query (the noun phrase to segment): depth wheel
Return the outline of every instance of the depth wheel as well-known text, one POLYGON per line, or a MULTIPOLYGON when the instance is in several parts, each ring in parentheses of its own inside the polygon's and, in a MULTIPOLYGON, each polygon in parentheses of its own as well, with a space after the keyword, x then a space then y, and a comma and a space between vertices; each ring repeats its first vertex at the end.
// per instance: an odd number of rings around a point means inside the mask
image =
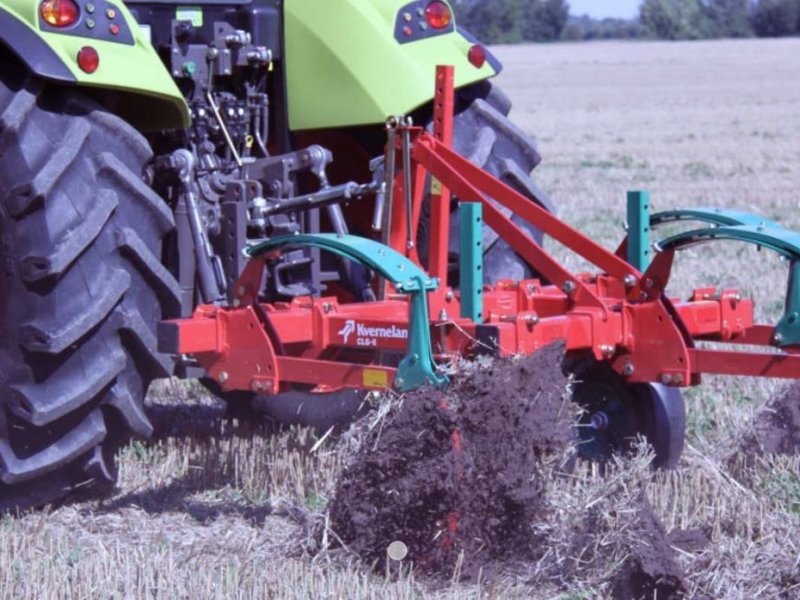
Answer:
POLYGON ((578 380, 574 386, 573 400, 584 409, 578 428, 579 445, 578 450, 580 458, 602 462, 617 454, 624 454, 630 451, 638 435, 644 436, 655 451, 654 468, 669 469, 677 466, 684 446, 685 428, 685 404, 680 390, 658 384, 629 384, 606 363, 597 363, 577 374, 578 380))

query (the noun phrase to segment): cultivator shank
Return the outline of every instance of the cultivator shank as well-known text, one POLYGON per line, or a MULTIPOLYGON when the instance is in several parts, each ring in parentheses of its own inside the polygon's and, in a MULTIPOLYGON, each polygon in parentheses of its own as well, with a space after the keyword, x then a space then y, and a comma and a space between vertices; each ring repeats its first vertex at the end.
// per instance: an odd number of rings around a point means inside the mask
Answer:
POLYGON ((617 252, 609 251, 456 153, 449 145, 453 116, 444 108, 452 105, 452 72, 444 67, 438 72, 435 132, 400 123, 392 133, 387 157, 397 163, 393 187, 386 197, 384 243, 356 236, 326 234, 280 237, 247 248, 250 263, 237 283, 233 306, 201 305, 191 318, 162 323, 161 350, 194 357, 223 390, 247 390, 274 395, 292 384, 312 384, 319 391, 343 388, 408 390, 425 384, 442 385, 447 381, 440 367, 453 360, 487 353, 501 356, 528 355, 555 341, 564 341, 568 352, 583 352, 609 365, 629 383, 657 383, 679 387, 699 384, 702 373, 800 378, 800 279, 797 275, 800 237, 773 223, 745 213, 718 210, 674 211, 654 215, 640 214, 652 227, 689 218, 709 225, 662 241, 651 264, 639 264, 626 258, 630 243, 643 248, 639 237, 625 241, 617 252), (733 239, 772 249, 793 261, 787 312, 777 327, 753 323, 753 303, 734 290, 699 289, 686 302, 669 299, 665 294, 675 254, 683 248, 720 239, 733 239), (304 297, 285 303, 263 303, 260 298, 265 261, 283 251, 312 246, 362 264, 377 274, 377 302, 352 303, 341 297, 304 297), (488 225, 520 255, 540 277, 522 281, 500 281, 492 286, 484 285, 480 228, 488 225), (534 226, 598 268, 596 273, 575 274, 566 269, 509 217, 508 212, 534 226), (455 288, 447 286, 451 192, 460 202, 460 285, 455 288), (431 232, 427 265, 422 264, 415 244, 428 185, 431 192, 431 232), (698 341, 745 345, 750 349, 740 352, 697 346, 698 341), (769 348, 767 352, 754 352, 752 346, 769 348), (403 356, 399 366, 392 356, 403 356))

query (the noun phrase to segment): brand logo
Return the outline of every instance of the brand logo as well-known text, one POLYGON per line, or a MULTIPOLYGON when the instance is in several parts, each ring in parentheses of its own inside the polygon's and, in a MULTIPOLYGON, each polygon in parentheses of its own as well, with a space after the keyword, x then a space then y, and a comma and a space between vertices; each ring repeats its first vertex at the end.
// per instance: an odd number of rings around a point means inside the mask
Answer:
POLYGON ((344 345, 348 343, 350 335, 355 332, 356 328, 356 324, 354 320, 347 320, 345 324, 344 328, 337 333, 342 336, 344 345))
POLYGON ((385 327, 376 326, 378 327, 368 326, 351 319, 346 321, 344 326, 338 333, 342 338, 344 344, 349 344, 351 335, 355 334, 355 344, 359 346, 378 346, 378 339, 385 340, 407 340, 409 334, 407 329, 403 329, 393 325, 385 327))

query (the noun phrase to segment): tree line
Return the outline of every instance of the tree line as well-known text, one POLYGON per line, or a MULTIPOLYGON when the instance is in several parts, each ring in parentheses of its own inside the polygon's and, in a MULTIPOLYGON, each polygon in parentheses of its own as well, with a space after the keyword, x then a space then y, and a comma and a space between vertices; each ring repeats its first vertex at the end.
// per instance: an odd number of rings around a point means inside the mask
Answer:
POLYGON ((800 0, 643 0, 638 18, 629 20, 621 19, 593 19, 587 16, 571 15, 568 0, 453 0, 459 23, 479 38, 489 43, 516 43, 526 41, 548 42, 563 39, 571 40, 652 38, 673 40, 730 37, 773 37, 800 35, 800 0))

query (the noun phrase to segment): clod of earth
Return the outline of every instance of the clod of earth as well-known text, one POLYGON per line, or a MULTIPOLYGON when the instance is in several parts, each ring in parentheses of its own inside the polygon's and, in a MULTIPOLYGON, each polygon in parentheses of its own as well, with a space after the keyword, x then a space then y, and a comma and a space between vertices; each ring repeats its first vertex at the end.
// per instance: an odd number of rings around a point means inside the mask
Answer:
POLYGON ((537 540, 531 527, 545 507, 543 496, 546 483, 543 462, 547 457, 562 457, 574 439, 574 410, 566 394, 568 382, 561 369, 564 348, 559 343, 521 360, 497 362, 487 369, 477 369, 444 391, 423 390, 408 394, 401 406, 390 413, 381 427, 374 428, 342 476, 331 504, 331 526, 346 544, 368 562, 383 566, 389 544, 399 540, 408 546, 408 559, 423 571, 449 574, 458 562, 464 579, 474 578, 492 562, 509 556, 534 558, 543 540, 537 540))
POLYGON ((677 562, 667 534, 648 501, 643 496, 632 527, 629 555, 622 567, 614 576, 613 593, 615 600, 638 600, 642 598, 657 598, 661 600, 678 599, 685 597, 686 588, 683 571, 677 562))
POLYGON ((751 428, 743 436, 739 444, 738 455, 748 462, 754 457, 766 454, 793 455, 800 454, 800 383, 794 383, 783 390, 781 394, 772 400, 755 418, 751 428))

